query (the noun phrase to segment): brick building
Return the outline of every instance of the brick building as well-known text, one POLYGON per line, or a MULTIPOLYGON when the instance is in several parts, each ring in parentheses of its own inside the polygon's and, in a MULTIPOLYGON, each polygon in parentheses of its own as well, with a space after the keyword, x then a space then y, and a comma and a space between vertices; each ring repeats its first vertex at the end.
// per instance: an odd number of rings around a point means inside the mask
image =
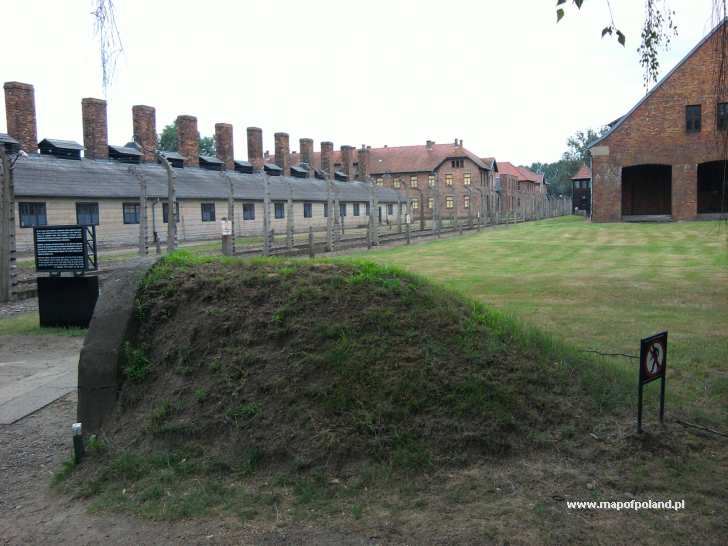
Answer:
POLYGON ((452 143, 440 144, 430 141, 420 145, 373 148, 367 146, 355 151, 351 146, 342 146, 340 151, 333 151, 333 144, 329 143, 331 148, 323 153, 331 158, 322 160, 321 153, 314 154, 314 166, 325 169, 329 163, 340 176, 350 176, 352 172, 373 179, 377 186, 405 192, 408 197, 413 218, 432 218, 435 207, 435 199, 439 199, 440 215, 445 218, 456 216, 462 218, 475 217, 494 204, 487 203, 488 193, 495 190, 495 177, 499 167, 494 158, 482 159, 465 148, 461 140, 455 139, 452 143))
POLYGON ((728 28, 723 20, 641 100, 624 116, 612 124, 609 132, 591 147, 592 165, 592 217, 594 221, 649 220, 685 220, 717 217, 726 207, 725 178, 728 135, 728 93, 718 93, 718 77, 722 59, 727 55, 728 28))

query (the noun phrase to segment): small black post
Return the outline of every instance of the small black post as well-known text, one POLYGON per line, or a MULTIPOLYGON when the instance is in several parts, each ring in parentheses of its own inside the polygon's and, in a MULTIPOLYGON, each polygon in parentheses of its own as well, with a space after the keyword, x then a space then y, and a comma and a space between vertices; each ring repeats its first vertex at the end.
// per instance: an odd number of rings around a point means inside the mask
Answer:
POLYGON ((85 452, 84 447, 82 432, 82 423, 74 423, 72 426, 73 437, 74 455, 74 464, 80 464, 83 458, 85 452))
POLYGON ((664 415, 665 397, 666 377, 664 373, 661 379, 660 396, 660 410, 659 415, 660 423, 663 424, 664 422, 664 415))
POLYGON ((642 434, 642 423, 643 401, 643 388, 644 384, 640 380, 638 388, 638 405, 637 428, 637 432, 642 434))

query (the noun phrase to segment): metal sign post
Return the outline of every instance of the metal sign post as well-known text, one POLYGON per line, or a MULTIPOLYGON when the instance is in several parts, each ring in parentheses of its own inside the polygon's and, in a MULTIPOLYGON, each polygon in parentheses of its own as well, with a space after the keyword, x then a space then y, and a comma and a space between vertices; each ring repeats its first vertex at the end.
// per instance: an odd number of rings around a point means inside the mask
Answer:
POLYGON ((643 390, 645 385, 657 379, 661 379, 660 394, 660 405, 659 416, 661 424, 664 420, 664 412, 665 390, 667 358, 667 338, 668 332, 666 331, 641 340, 639 373, 638 398, 637 432, 642 433, 643 390))

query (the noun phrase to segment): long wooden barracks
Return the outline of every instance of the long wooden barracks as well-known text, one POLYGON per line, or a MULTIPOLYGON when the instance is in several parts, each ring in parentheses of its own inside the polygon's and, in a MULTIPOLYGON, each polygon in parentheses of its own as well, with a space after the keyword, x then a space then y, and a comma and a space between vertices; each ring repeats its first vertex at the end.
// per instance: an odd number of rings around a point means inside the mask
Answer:
POLYGON ((728 57, 728 26, 724 19, 641 100, 624 116, 611 123, 609 133, 591 146, 592 166, 592 217, 593 221, 685 220, 717 218, 728 209, 726 183, 728 164, 728 94, 717 83, 726 81, 725 61, 728 57))
MULTIPOLYGON (((34 87, 26 83, 10 82, 4 84, 8 134, 0 134, 0 144, 9 149, 20 148, 27 154, 15 163, 14 174, 15 190, 16 244, 19 252, 32 249, 33 225, 95 224, 99 246, 105 247, 132 245, 138 242, 141 213, 140 180, 146 181, 146 206, 150 238, 166 239, 167 205, 167 177, 163 166, 158 163, 155 109, 141 104, 132 108, 134 142, 123 145, 109 145, 107 137, 106 101, 90 98, 82 100, 83 145, 72 141, 49 138, 37 141, 34 87)), ((351 168, 336 170, 326 154, 333 150, 332 143, 322 143, 322 163, 331 167, 326 170, 313 167, 313 140, 301 139, 301 154, 290 154, 288 134, 275 133, 275 162, 265 162, 262 129, 254 127, 247 128, 248 161, 236 160, 233 155, 233 126, 222 122, 215 126, 216 158, 198 154, 199 136, 196 117, 184 115, 176 119, 178 152, 163 153, 174 168, 176 178, 178 235, 180 241, 212 239, 220 236, 219 220, 227 215, 230 186, 234 197, 236 234, 261 234, 263 223, 264 179, 268 176, 271 202, 271 228, 279 233, 285 232, 289 216, 294 215, 296 231, 327 225, 329 183, 339 205, 334 214, 344 219, 349 227, 367 224, 372 186, 367 180, 366 162, 359 162, 357 173, 351 168)), ((408 207, 408 194, 389 188, 374 186, 380 222, 395 221, 408 207)))

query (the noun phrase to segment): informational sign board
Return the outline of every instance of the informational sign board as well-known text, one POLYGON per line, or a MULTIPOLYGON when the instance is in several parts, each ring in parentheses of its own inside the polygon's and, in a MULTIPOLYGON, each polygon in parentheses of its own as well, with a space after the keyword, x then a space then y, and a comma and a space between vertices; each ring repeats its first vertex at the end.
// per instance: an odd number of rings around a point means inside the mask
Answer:
POLYGON ((231 236, 232 234, 232 223, 231 221, 226 219, 222 219, 220 223, 222 236, 231 236))
POLYGON ((660 394, 660 408, 659 412, 660 422, 663 422, 664 416, 665 383, 666 379, 667 355, 667 338, 668 334, 666 331, 641 340, 640 354, 638 398, 638 422, 637 426, 638 432, 642 432, 641 424, 642 420, 643 398, 643 390, 645 385, 657 379, 661 379, 660 394))
POLYGON ((55 226, 34 226, 34 243, 36 271, 53 273, 68 272, 83 272, 97 269, 97 259, 95 226, 75 225, 59 225, 55 226))

